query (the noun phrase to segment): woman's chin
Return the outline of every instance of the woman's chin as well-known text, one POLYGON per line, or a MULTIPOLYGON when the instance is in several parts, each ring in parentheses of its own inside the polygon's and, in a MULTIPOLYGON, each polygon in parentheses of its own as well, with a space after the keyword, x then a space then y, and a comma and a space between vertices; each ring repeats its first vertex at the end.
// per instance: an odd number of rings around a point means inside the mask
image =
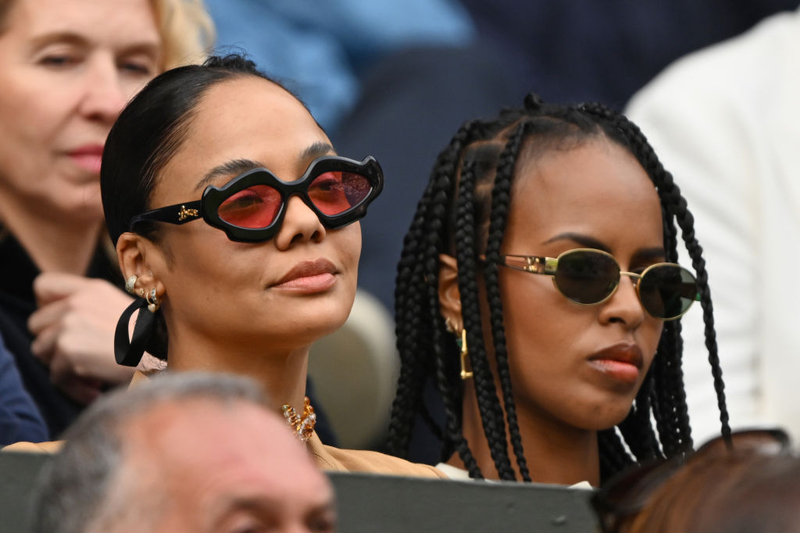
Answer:
POLYGON ((602 408, 590 413, 588 410, 580 416, 580 420, 575 420, 573 425, 586 430, 599 431, 610 429, 622 422, 627 417, 631 410, 631 404, 625 404, 618 407, 606 405, 602 408))
POLYGON ((310 345, 317 341, 334 333, 343 327, 347 319, 347 315, 336 313, 338 314, 317 315, 312 317, 308 317, 304 320, 299 320, 287 328, 280 332, 273 332, 265 336, 264 340, 267 345, 274 343, 276 338, 282 337, 288 342, 294 341, 297 347, 310 345))

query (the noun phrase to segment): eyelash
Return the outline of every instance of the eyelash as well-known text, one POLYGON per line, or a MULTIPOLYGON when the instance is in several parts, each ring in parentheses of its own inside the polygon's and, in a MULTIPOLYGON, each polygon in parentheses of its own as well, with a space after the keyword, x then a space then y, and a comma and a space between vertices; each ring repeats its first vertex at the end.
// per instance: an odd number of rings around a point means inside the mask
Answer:
POLYGON ((39 63, 45 66, 56 67, 62 67, 67 65, 76 61, 74 57, 67 54, 52 54, 44 57, 40 59, 39 63))
MULTIPOLYGON (((84 58, 76 54, 63 53, 46 55, 39 59, 38 63, 43 66, 55 69, 63 69, 80 63, 84 58)), ((130 61, 123 61, 116 64, 118 69, 134 75, 150 76, 154 74, 153 69, 154 67, 144 62, 130 61)))
POLYGON ((144 75, 152 75, 153 71, 152 67, 143 63, 132 62, 128 62, 121 65, 120 67, 131 72, 144 75))

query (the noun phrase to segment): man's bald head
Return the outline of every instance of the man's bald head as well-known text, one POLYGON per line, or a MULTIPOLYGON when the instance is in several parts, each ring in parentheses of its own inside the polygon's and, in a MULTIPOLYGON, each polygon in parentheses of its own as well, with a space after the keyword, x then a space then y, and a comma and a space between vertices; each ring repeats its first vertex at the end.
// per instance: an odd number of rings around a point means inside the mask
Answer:
POLYGON ((103 532, 118 533, 176 531, 204 532, 282 530, 333 531, 335 519, 332 490, 327 479, 319 472, 305 450, 278 416, 271 412, 259 387, 249 380, 231 376, 180 373, 158 379, 129 391, 98 400, 69 432, 64 450, 46 474, 37 506, 35 531, 52 533, 103 532))

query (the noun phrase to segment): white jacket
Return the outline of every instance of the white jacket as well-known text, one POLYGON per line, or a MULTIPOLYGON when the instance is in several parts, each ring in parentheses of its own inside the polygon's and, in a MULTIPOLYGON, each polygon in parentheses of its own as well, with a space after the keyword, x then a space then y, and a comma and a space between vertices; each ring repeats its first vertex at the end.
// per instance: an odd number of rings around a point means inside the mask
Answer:
MULTIPOLYGON (((682 191, 696 220, 696 231, 707 262, 721 359, 732 425, 741 426, 756 423, 778 423, 787 427, 798 440, 800 429, 800 11, 772 16, 741 36, 690 55, 669 67, 631 100, 627 113, 641 128, 682 191)), ((697 442, 719 430, 718 414, 702 334, 702 312, 692 309, 684 319, 684 368, 692 421, 697 442)), ((684 254, 682 263, 691 266, 684 254)))

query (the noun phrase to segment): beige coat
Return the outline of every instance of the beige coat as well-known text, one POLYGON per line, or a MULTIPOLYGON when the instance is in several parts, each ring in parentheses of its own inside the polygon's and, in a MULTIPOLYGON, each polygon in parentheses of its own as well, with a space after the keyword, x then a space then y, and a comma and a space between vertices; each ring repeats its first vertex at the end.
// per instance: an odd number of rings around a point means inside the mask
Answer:
MULTIPOLYGON (((322 443, 315 432, 307 442, 307 449, 321 470, 327 471, 373 473, 377 474, 414 477, 449 478, 445 473, 430 465, 412 463, 403 459, 372 451, 339 449, 322 443)), ((42 453, 57 453, 63 445, 63 441, 53 441, 41 443, 19 442, 3 448, 3 451, 35 452, 42 453)), ((131 388, 148 379, 147 374, 137 371, 130 384, 131 388)))

